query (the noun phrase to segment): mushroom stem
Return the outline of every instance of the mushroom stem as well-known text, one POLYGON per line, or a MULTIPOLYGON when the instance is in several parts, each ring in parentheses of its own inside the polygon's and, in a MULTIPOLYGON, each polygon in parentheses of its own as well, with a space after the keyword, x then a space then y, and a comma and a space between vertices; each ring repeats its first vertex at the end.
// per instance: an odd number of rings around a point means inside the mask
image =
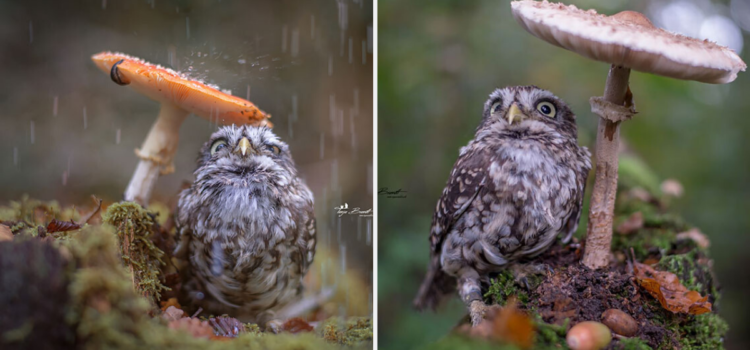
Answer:
MULTIPOLYGON (((590 268, 595 269, 606 267, 609 261, 613 229, 614 209, 617 189, 618 171, 619 121, 615 122, 600 116, 598 127, 595 149, 596 168, 594 185, 591 198, 583 264, 590 268)), ((630 69, 623 67, 612 65, 609 71, 603 98, 607 101, 618 106, 622 106, 626 98, 630 69)))
POLYGON ((159 115, 152 127, 140 150, 136 149, 136 153, 141 159, 125 192, 124 199, 128 201, 133 201, 143 206, 147 205, 152 191, 159 175, 169 173, 173 171, 172 159, 177 149, 179 137, 179 129, 189 112, 170 104, 162 103, 159 115))

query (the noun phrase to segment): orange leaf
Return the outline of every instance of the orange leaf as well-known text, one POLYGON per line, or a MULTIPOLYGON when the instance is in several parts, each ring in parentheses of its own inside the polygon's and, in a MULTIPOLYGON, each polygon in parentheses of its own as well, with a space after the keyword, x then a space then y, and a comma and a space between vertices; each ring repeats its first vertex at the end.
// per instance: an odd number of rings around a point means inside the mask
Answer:
POLYGON ((177 309, 181 309, 181 307, 177 299, 175 298, 170 298, 166 301, 161 301, 160 303, 161 309, 162 311, 166 311, 168 307, 173 306, 177 308, 177 309))
POLYGON ((701 296, 697 291, 689 291, 685 286, 681 284, 677 276, 669 272, 656 270, 650 266, 636 262, 634 262, 634 271, 636 279, 639 285, 650 294, 657 299, 664 308, 674 313, 685 313, 697 315, 710 312, 712 307, 711 303, 707 301, 709 296, 701 296))
POLYGON ((282 328, 285 331, 292 333, 309 332, 315 329, 307 322, 301 318, 296 317, 287 320, 283 325, 282 328))

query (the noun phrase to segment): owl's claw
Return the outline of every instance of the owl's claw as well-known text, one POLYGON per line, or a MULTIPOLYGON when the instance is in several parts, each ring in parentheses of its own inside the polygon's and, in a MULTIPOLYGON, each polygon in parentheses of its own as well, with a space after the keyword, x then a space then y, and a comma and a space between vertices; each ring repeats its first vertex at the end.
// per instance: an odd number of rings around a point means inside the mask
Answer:
POLYGON ((510 270, 514 277, 516 284, 523 287, 528 291, 531 291, 539 282, 536 276, 542 276, 554 273, 554 271, 549 265, 542 263, 532 264, 515 264, 510 267, 510 270), (529 280, 531 277, 531 284, 529 280))
POLYGON ((485 314, 488 309, 488 306, 479 300, 472 301, 469 309, 470 313, 471 323, 472 321, 472 327, 478 326, 484 319, 485 314))
POLYGON ((283 329, 283 323, 281 320, 277 319, 273 319, 265 323, 265 331, 277 334, 281 333, 283 329))

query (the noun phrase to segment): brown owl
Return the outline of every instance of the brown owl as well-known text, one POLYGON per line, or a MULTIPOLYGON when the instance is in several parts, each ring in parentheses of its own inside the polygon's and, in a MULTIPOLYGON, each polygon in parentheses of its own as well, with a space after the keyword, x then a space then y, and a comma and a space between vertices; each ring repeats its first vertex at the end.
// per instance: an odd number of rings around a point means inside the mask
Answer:
POLYGON ((201 307, 209 314, 227 314, 250 321, 263 323, 274 319, 274 313, 299 298, 302 290, 302 280, 313 260, 316 243, 316 231, 312 193, 299 177, 287 145, 266 127, 228 126, 215 132, 201 150, 193 185, 181 193, 176 216, 179 243, 175 255, 185 263, 180 269, 183 277, 183 297, 196 308, 201 307))
POLYGON ((549 248, 560 233, 564 234, 566 242, 578 227, 585 184, 591 165, 589 150, 577 144, 576 117, 566 104, 551 93, 533 86, 518 86, 495 90, 485 104, 482 119, 473 139, 461 150, 434 213, 430 237, 431 259, 426 276, 415 300, 417 309, 434 308, 443 296, 458 289, 459 295, 468 308, 474 326, 481 321, 485 310, 482 288, 489 283, 489 276, 499 272, 520 259, 537 256, 549 248))

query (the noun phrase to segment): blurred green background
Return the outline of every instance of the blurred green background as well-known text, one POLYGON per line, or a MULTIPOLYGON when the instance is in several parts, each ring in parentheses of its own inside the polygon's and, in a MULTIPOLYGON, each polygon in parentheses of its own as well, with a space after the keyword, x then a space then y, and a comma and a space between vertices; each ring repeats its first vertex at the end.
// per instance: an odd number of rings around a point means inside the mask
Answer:
MULTIPOLYGON (((351 216, 337 217, 334 207, 344 204, 372 209, 373 96, 373 4, 371 0, 259 1, 199 0, 93 0, 71 1, 37 0, 0 0, 0 206, 27 194, 36 199, 56 200, 65 205, 90 206, 92 193, 108 202, 119 200, 138 162, 133 149, 140 147, 158 113, 160 105, 127 87, 117 85, 89 59, 100 51, 120 51, 180 71, 230 90, 233 95, 248 99, 273 116, 274 132, 288 143, 300 173, 314 194, 318 227, 318 247, 335 253, 329 266, 342 266, 355 271, 371 286, 373 261, 372 218, 351 216)), ((174 161, 177 172, 159 178, 152 200, 166 202, 177 194, 183 181, 192 182, 198 150, 217 127, 208 121, 191 115, 181 127, 179 147, 174 161)), ((338 276, 339 270, 330 268, 327 276, 338 276)), ((372 300, 371 287, 362 298, 372 300)))
MULTIPOLYGON (((432 213, 460 148, 472 138, 488 94, 496 88, 512 85, 535 85, 547 89, 568 102, 578 116, 579 142, 592 148, 597 118, 590 112, 589 97, 602 95, 608 67, 543 42, 523 30, 513 19, 508 1, 379 0, 379 35, 378 188, 403 189, 408 197, 395 199, 379 196, 378 290, 379 294, 379 346, 388 349, 410 349, 439 339, 466 313, 458 298, 453 298, 435 313, 416 313, 410 304, 423 277, 429 254, 428 236, 432 213)), ((717 273, 725 294, 718 309, 731 326, 726 349, 750 349, 750 334, 745 332, 750 324, 750 255, 745 251, 750 244, 750 205, 750 142, 746 136, 750 130, 750 73, 741 73, 736 81, 727 85, 713 85, 669 79, 633 71, 630 82, 639 114, 621 128, 624 139, 662 179, 675 178, 685 186, 685 194, 672 207, 709 236, 717 273)), ((741 0, 609 1, 568 1, 610 15, 625 9, 643 12, 658 26, 700 37, 708 37, 734 48, 747 61, 750 2, 741 0)))

